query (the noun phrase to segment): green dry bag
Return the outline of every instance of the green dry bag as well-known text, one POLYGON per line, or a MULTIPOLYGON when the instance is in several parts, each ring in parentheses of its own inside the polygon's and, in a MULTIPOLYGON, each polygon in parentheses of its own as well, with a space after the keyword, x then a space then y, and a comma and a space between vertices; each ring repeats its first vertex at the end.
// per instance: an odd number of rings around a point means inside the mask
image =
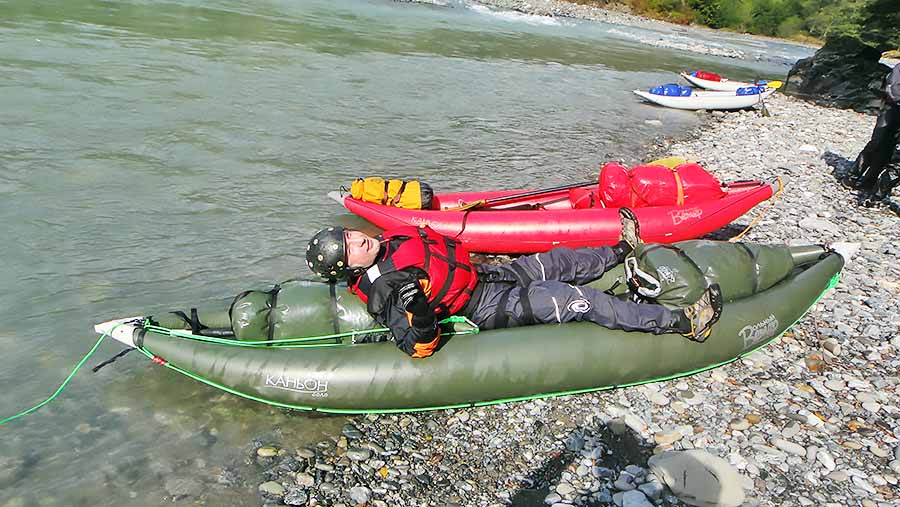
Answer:
POLYGON ((294 338, 326 335, 335 333, 371 329, 378 326, 368 313, 365 306, 358 298, 347 291, 345 286, 337 286, 302 280, 290 280, 277 285, 271 291, 245 291, 235 298, 230 311, 235 338, 241 340, 257 340, 294 338))
POLYGON ((636 251, 634 257, 626 260, 626 274, 631 291, 669 307, 683 307, 695 302, 710 284, 719 283, 726 301, 744 298, 769 288, 785 278, 795 266, 788 246, 772 246, 748 243, 734 243, 700 240, 674 243, 670 245, 654 244, 641 245, 636 251))

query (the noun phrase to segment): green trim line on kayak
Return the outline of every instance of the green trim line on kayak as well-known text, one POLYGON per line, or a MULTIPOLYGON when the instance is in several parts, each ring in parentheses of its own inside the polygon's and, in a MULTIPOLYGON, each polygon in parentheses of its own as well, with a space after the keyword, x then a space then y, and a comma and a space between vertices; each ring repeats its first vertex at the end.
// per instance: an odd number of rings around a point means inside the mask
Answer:
MULTIPOLYGON (((253 341, 245 341, 194 334, 181 330, 168 328, 151 324, 149 320, 145 320, 141 326, 145 331, 172 337, 236 347, 265 348, 282 348, 286 349, 295 348, 330 347, 348 345, 341 340, 345 338, 353 338, 364 335, 391 332, 385 327, 315 336, 253 341), (321 341, 337 341, 333 343, 311 343, 296 345, 289 345, 294 343, 309 342, 318 342, 321 341)), ((450 336, 457 336, 480 333, 480 328, 467 318, 463 316, 450 316, 440 321, 439 324, 463 324, 470 327, 459 331, 454 330, 446 335, 450 336)))
MULTIPOLYGON (((225 386, 163 360, 163 365, 195 380, 237 396, 274 406, 291 409, 340 414, 383 414, 407 412, 415 412, 487 406, 503 403, 524 401, 595 392, 665 381, 692 375, 720 367, 741 359, 764 347, 781 336, 799 322, 822 297, 839 283, 840 272, 832 276, 827 285, 797 318, 779 334, 762 342, 752 349, 731 359, 680 373, 630 383, 605 386, 585 389, 555 392, 478 402, 409 408, 389 409, 342 409, 305 406, 278 402, 245 393, 225 386)), ((188 339, 205 339, 211 337, 200 337, 186 333, 169 331, 170 336, 188 339)), ((158 357, 142 347, 138 349, 153 361, 158 357)), ((334 339, 338 335, 326 335, 321 337, 307 337, 314 339, 334 339)), ((479 332, 476 326, 473 330, 462 331, 458 334, 473 334, 479 332)), ((249 346, 263 347, 272 342, 259 342, 249 346)), ((333 344, 306 345, 314 347, 337 346, 342 344, 333 344)), ((363 334, 358 332, 338 334, 342 337, 363 334)), ((281 341, 294 342, 304 339, 287 339, 281 341)), ((226 340, 222 340, 233 346, 237 342, 226 340)), ((384 330, 371 330, 368 332, 384 332, 384 330)), ((147 329, 152 332, 159 332, 155 329, 147 329)), ((288 345, 281 348, 294 348, 288 345)), ((213 339, 216 343, 222 339, 213 339)))

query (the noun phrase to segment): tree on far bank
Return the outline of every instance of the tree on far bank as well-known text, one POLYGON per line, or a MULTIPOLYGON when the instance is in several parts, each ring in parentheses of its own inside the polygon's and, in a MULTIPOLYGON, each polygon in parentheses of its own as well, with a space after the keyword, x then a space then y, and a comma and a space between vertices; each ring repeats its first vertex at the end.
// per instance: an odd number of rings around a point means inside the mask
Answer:
POLYGON ((577 3, 591 4, 606 7, 615 3, 625 4, 635 13, 678 23, 698 23, 714 28, 721 28, 756 34, 803 40, 815 39, 822 40, 842 36, 852 37, 883 50, 900 49, 900 0, 618 0, 571 0, 577 3))
POLYGON ((861 24, 860 39, 865 43, 874 47, 882 52, 892 50, 900 50, 900 0, 874 0, 865 8, 861 24))

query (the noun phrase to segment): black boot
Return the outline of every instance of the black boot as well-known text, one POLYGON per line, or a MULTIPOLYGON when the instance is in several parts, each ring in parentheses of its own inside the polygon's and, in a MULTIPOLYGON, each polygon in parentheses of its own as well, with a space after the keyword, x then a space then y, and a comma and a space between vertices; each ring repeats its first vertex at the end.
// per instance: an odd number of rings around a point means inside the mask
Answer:
POLYGON ((720 319, 723 304, 721 290, 719 284, 713 284, 705 290, 697 302, 680 310, 678 327, 682 335, 694 341, 703 342, 710 336, 712 326, 720 319))

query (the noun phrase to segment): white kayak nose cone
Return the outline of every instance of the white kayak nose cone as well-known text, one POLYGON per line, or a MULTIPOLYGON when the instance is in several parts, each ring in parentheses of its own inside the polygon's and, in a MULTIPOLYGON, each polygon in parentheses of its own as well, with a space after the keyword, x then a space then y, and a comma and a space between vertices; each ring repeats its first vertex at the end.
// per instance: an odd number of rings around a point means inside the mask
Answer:
POLYGON ((133 336, 134 332, 140 325, 145 317, 133 317, 129 318, 119 319, 98 324, 93 327, 98 334, 106 334, 123 344, 131 347, 135 347, 133 336))
POLYGON ((828 246, 831 250, 843 257, 845 263, 849 263, 851 259, 861 248, 861 244, 857 242, 836 242, 829 245, 828 246))
POLYGON ((339 191, 331 191, 326 194, 328 198, 329 198, 346 208, 346 206, 344 201, 346 196, 343 192, 339 191))

